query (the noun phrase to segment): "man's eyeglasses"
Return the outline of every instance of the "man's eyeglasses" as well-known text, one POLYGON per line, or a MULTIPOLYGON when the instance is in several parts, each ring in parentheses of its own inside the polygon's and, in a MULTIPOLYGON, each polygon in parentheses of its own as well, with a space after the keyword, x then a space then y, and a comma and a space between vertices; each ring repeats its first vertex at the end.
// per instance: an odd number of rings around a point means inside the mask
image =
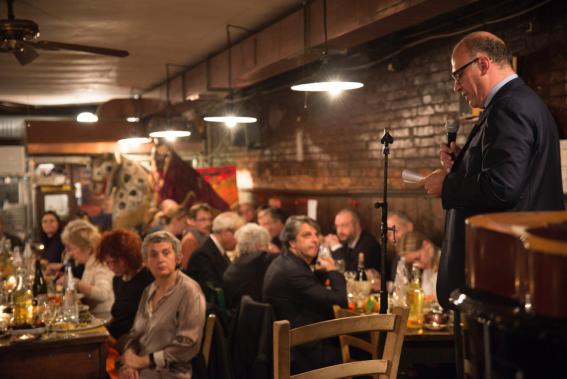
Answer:
POLYGON ((480 58, 481 57, 477 57, 462 66, 458 69, 452 72, 451 75, 454 81, 459 82, 462 77, 463 76, 466 69, 468 67, 479 60, 480 58))

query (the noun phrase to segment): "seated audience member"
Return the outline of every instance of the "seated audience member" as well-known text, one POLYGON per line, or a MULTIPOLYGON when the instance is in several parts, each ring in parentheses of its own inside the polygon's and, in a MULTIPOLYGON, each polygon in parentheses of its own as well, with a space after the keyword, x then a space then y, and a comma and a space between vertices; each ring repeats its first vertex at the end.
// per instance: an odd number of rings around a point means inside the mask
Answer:
POLYGON ((394 280, 397 266, 400 254, 400 242, 406 234, 414 230, 414 225, 410 218, 404 212, 389 212, 387 222, 389 228, 395 228, 395 240, 393 231, 389 230, 387 235, 388 239, 387 254, 389 263, 387 267, 390 267, 390 273, 389 280, 394 280))
POLYGON ((331 248, 333 259, 343 259, 345 263, 345 267, 347 271, 356 271, 358 266, 358 255, 360 252, 364 253, 365 261, 365 267, 374 269, 380 271, 380 246, 377 240, 369 233, 362 230, 359 217, 357 213, 350 209, 343 209, 337 213, 335 220, 335 227, 337 235, 330 234, 325 237, 325 244, 331 248))
POLYGON ((213 210, 207 203, 199 203, 193 205, 189 210, 187 223, 190 227, 186 229, 186 233, 181 240, 182 256, 181 266, 186 271, 188 262, 193 252, 203 244, 211 232, 213 216, 213 210))
POLYGON ((180 239, 187 225, 187 214, 185 210, 181 207, 170 207, 162 216, 164 223, 162 230, 167 232, 171 234, 180 239))
POLYGON ((155 212, 151 222, 150 221, 149 227, 148 234, 157 231, 162 230, 165 225, 165 221, 163 217, 165 213, 169 212, 170 208, 176 208, 180 206, 175 200, 171 199, 165 199, 160 202, 158 209, 153 209, 155 212))
MULTIPOLYGON (((334 318, 332 306, 336 304, 342 307, 347 307, 346 283, 343 275, 337 271, 334 260, 328 256, 319 258, 321 269, 327 271, 330 288, 328 289, 315 273, 309 268, 317 257, 319 246, 320 228, 316 221, 306 216, 292 216, 287 220, 282 235, 284 246, 284 252, 276 257, 268 269, 264 278, 263 291, 263 301, 272 304, 277 320, 289 320, 292 328, 334 318)), ((339 347, 330 340, 326 341, 302 345, 292 350, 291 363, 292 372, 297 373, 341 362, 339 347)))
POLYGON ((6 240, 10 241, 10 242, 12 249, 17 246, 20 248, 20 251, 23 251, 23 243, 21 239, 17 236, 12 234, 5 231, 5 224, 4 220, 1 215, 0 218, 0 246, 4 247, 5 245, 6 240))
POLYGON ((280 235, 282 231, 287 218, 285 214, 281 209, 268 207, 258 211, 258 224, 263 227, 267 229, 270 234, 271 238, 271 243, 269 251, 273 252, 280 252, 282 248, 282 243, 280 239, 280 235))
POLYGON ((106 326, 110 334, 117 340, 128 333, 132 326, 143 291, 154 279, 151 273, 143 264, 141 249, 141 239, 136 233, 123 229, 117 229, 103 234, 97 256, 98 260, 105 263, 115 275, 112 282, 115 301, 111 309, 111 319, 106 326))
POLYGON ((96 252, 99 246, 101 237, 96 227, 82 219, 70 221, 62 232, 62 240, 66 247, 67 251, 77 264, 84 264, 84 271, 81 279, 76 279, 75 286, 78 292, 84 294, 83 302, 89 306, 89 311, 96 317, 102 319, 109 319, 111 307, 114 302, 114 294, 112 290, 112 286, 113 272, 103 263, 96 260, 96 252))
POLYGON ((261 301, 262 297, 262 288, 264 275, 268 267, 277 254, 267 253, 267 251, 270 241, 270 236, 266 229, 254 223, 248 223, 239 229, 236 233, 237 249, 239 256, 226 270, 223 275, 223 287, 229 308, 237 308, 243 295, 249 295, 254 301, 261 301))
POLYGON ((100 231, 107 231, 112 229, 112 198, 113 197, 109 196, 104 198, 99 213, 91 218, 93 225, 97 226, 100 231))
MULTIPOLYGON (((406 233, 414 230, 414 225, 410 218, 406 214, 402 212, 389 212, 387 221, 388 223, 388 227, 391 228, 395 227, 395 235, 396 241, 403 237, 406 233)), ((388 239, 390 242, 394 242, 394 234, 392 231, 388 231, 388 239)))
POLYGON ((244 223, 243 219, 239 215, 234 212, 223 212, 213 219, 212 232, 199 249, 194 252, 189 260, 188 265, 187 274, 199 283, 203 289, 208 285, 220 288, 222 287, 223 274, 230 263, 227 253, 235 248, 236 244, 235 233, 244 223))
POLYGON ((159 231, 146 236, 142 246, 142 254, 144 262, 156 280, 144 290, 132 328, 127 338, 124 354, 118 360, 120 378, 192 378, 192 360, 199 352, 204 328, 206 306, 204 297, 197 283, 177 269, 181 256, 180 242, 172 235, 164 231, 159 231))
POLYGON ((256 210, 253 204, 248 202, 243 202, 238 204, 238 212, 241 217, 248 223, 256 222, 256 210))
POLYGON ((51 264, 57 265, 58 270, 62 263, 62 253, 65 248, 61 239, 61 235, 63 228, 62 222, 59 216, 54 211, 45 211, 41 218, 41 242, 44 247, 40 258, 45 259, 51 264))
POLYGON ((405 234, 400 241, 400 248, 399 253, 409 265, 414 264, 422 270, 422 285, 426 298, 436 301, 436 288, 437 274, 439 266, 440 250, 435 244, 428 239, 421 232, 413 231, 405 234))

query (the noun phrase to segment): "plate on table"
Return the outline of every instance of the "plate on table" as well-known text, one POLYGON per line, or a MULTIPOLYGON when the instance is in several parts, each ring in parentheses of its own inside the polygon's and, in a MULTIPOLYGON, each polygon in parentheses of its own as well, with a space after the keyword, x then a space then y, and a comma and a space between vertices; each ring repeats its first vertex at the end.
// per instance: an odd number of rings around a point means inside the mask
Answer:
POLYGON ((63 323, 55 324, 51 326, 50 331, 55 332, 72 332, 88 330, 97 328, 105 324, 105 320, 95 319, 93 318, 90 322, 86 323, 80 323, 76 325, 69 323, 63 323))
POLYGON ((39 338, 39 334, 21 333, 23 334, 12 335, 10 338, 10 343, 25 343, 32 342, 39 338))
POLYGON ((13 336, 26 335, 24 334, 35 335, 40 335, 45 332, 45 327, 37 327, 37 328, 17 329, 8 329, 8 333, 13 336))
POLYGON ((424 328, 431 331, 439 331, 443 330, 447 328, 448 324, 430 323, 424 323, 424 328))

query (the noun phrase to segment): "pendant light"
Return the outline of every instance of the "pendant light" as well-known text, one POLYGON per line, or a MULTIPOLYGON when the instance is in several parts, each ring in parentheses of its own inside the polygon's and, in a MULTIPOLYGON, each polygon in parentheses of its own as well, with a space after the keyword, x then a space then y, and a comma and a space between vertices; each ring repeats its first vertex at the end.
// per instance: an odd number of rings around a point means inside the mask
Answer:
MULTIPOLYGON (((341 67, 336 65, 331 62, 332 59, 329 55, 327 25, 327 0, 323 0, 323 5, 324 46, 323 56, 321 65, 317 72, 311 77, 300 81, 291 86, 291 90, 306 92, 326 92, 335 95, 345 90, 357 89, 363 87, 363 83, 347 77, 346 73, 342 72, 341 67)), ((307 21, 305 27, 308 28, 307 21)), ((304 13, 305 7, 309 5, 304 5, 304 13)))
POLYGON ((135 115, 128 116, 126 120, 128 121, 130 130, 129 129, 128 137, 120 139, 117 141, 119 145, 126 147, 137 147, 143 144, 151 142, 151 139, 147 137, 144 124, 140 122, 141 117, 140 113, 140 106, 139 104, 140 100, 139 96, 135 96, 133 100, 135 108, 135 115))
POLYGON ((225 123, 226 127, 233 128, 238 124, 243 123, 253 123, 257 122, 257 118, 249 115, 245 116, 240 113, 234 98, 232 87, 232 52, 231 54, 232 44, 230 34, 230 25, 226 25, 226 29, 228 49, 228 89, 229 93, 222 108, 218 114, 209 115, 204 117, 204 121, 218 123, 225 123))
POLYGON ((182 117, 178 115, 175 115, 175 111, 171 105, 170 100, 170 81, 169 64, 166 64, 166 104, 165 117, 153 117, 149 123, 149 129, 150 131, 149 136, 153 138, 162 138, 171 141, 181 137, 187 137, 191 135, 188 126, 188 122, 182 117))

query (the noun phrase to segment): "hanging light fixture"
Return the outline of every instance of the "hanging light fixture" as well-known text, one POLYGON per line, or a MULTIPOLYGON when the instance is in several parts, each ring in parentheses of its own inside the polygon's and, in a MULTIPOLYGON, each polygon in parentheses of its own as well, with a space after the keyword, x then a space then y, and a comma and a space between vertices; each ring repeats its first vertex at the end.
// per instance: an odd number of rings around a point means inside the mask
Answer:
MULTIPOLYGON (((318 70, 312 77, 302 80, 291 86, 291 90, 306 92, 327 92, 334 95, 346 90, 358 89, 365 85, 361 82, 348 78, 346 73, 340 71, 341 67, 333 64, 329 55, 327 25, 327 0, 323 0, 323 7, 324 44, 323 59, 321 66, 318 70)), ((304 12, 307 5, 304 4, 304 12)), ((306 29, 309 26, 305 25, 306 29)))
POLYGON ((166 104, 165 117, 153 117, 149 122, 149 129, 150 131, 149 136, 152 138, 162 138, 171 141, 181 137, 187 137, 191 135, 188 127, 188 123, 182 116, 174 115, 176 112, 172 107, 170 101, 170 81, 169 64, 166 64, 166 104))
POLYGON ((218 123, 225 123, 226 127, 232 128, 241 123, 253 123, 257 122, 257 118, 252 116, 245 116, 239 113, 239 109, 236 105, 232 88, 232 69, 231 65, 232 61, 232 56, 231 52, 232 48, 232 44, 230 34, 230 25, 226 26, 228 50, 228 88, 229 94, 225 102, 225 105, 219 114, 215 115, 210 115, 203 117, 204 121, 218 123))
POLYGON ((129 129, 128 137, 120 139, 117 141, 119 145, 130 148, 131 147, 137 147, 143 144, 151 142, 151 139, 147 137, 144 124, 140 122, 141 117, 140 113, 140 98, 137 96, 133 98, 135 109, 135 114, 128 117, 125 119, 131 124, 129 129))
POLYGON ((153 138, 163 138, 170 141, 183 137, 187 137, 191 135, 191 131, 189 131, 188 122, 180 116, 174 117, 169 115, 165 117, 155 117, 150 120, 149 125, 150 132, 149 136, 153 138))

